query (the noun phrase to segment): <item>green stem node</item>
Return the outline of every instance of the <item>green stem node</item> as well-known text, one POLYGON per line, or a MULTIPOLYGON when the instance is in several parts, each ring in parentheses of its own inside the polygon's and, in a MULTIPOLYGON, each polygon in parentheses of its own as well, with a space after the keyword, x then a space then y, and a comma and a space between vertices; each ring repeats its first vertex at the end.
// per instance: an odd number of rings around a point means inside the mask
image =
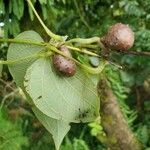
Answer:
POLYGON ((98 37, 93 37, 91 38, 84 39, 82 38, 75 38, 67 41, 66 43, 73 43, 86 44, 90 44, 98 42, 100 42, 100 38, 98 37))

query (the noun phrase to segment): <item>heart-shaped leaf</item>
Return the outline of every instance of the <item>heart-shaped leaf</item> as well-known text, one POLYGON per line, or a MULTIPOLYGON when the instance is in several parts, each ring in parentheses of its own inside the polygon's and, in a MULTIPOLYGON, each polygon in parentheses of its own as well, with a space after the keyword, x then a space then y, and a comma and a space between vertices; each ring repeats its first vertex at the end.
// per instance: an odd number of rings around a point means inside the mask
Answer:
MULTIPOLYGON (((7 55, 7 60, 15 60, 25 58, 29 56, 33 55, 43 50, 43 47, 41 46, 32 45, 28 44, 23 44, 14 43, 10 44, 7 55)), ((28 67, 37 59, 35 58, 30 58, 23 60, 18 63, 9 65, 9 70, 18 86, 21 86, 22 88, 24 77, 24 76, 28 67)), ((25 31, 18 35, 15 39, 24 40, 26 40, 38 42, 40 43, 44 41, 43 40, 40 36, 39 34, 34 31, 25 31)))
POLYGON ((88 77, 85 72, 81 71, 81 69, 78 69, 76 74, 72 77, 68 78, 69 77, 58 76, 52 68, 51 65, 51 60, 49 59, 41 58, 37 60, 36 60, 27 71, 25 78, 24 85, 27 92, 29 94, 37 108, 46 115, 55 119, 62 120, 69 122, 86 122, 93 121, 99 114, 99 101, 97 95, 96 88, 93 83, 88 77))
MULTIPOLYGON (((39 110, 38 108, 34 107, 33 110, 37 117, 45 127, 52 135, 56 146, 56 149, 59 149, 59 147, 64 137, 70 129, 69 122, 67 123, 60 120, 56 120, 47 116, 40 111, 39 110)), ((27 57, 28 56, 35 54, 44 49, 43 48, 43 47, 33 45, 21 44, 10 44, 10 46, 8 50, 8 57, 7 55, 8 60, 14 60, 27 57)), ((10 65, 8 66, 11 73, 14 79, 18 86, 22 87, 23 91, 24 89, 23 83, 25 74, 27 69, 36 59, 34 58, 30 59, 25 59, 25 60, 13 65, 10 65)), ((22 40, 20 39, 26 40, 39 42, 43 42, 43 41, 39 34, 33 31, 25 31, 16 37, 15 39, 17 39, 22 40)), ((32 101, 25 91, 24 92, 26 95, 28 100, 32 101)))
POLYGON ((59 150, 60 144, 61 144, 63 139, 67 133, 70 129, 70 127, 69 123, 65 122, 61 120, 59 120, 53 119, 47 116, 41 112, 35 107, 34 106, 33 110, 35 114, 39 120, 50 133, 52 134, 54 141, 56 149, 59 150))

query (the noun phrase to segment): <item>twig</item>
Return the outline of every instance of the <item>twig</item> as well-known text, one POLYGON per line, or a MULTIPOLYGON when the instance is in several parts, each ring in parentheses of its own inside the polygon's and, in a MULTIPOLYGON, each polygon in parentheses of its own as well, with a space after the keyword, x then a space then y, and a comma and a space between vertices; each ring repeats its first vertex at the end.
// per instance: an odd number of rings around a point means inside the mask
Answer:
POLYGON ((42 43, 43 42, 39 43, 41 42, 36 42, 29 40, 15 39, 0 39, 0 42, 15 43, 22 44, 27 44, 39 46, 45 46, 45 43, 44 42, 42 43))
POLYGON ((132 55, 141 56, 145 56, 150 57, 150 52, 144 52, 146 51, 141 52, 133 51, 123 51, 119 50, 121 51, 115 50, 111 50, 117 53, 119 53, 127 55, 132 55))
POLYGON ((14 96, 18 91, 19 93, 19 88, 16 89, 7 95, 3 98, 0 106, 0 110, 1 110, 5 102, 5 100, 11 96, 14 96))
POLYGON ((14 90, 11 86, 12 82, 9 84, 0 78, 0 82, 2 83, 7 87, 8 87, 13 91, 14 90))
POLYGON ((86 39, 80 38, 76 38, 66 41, 66 43, 73 43, 86 44, 91 44, 96 42, 99 43, 100 42, 100 38, 98 37, 93 37, 91 38, 84 38, 86 39))
POLYGON ((68 46, 66 47, 72 50, 76 51, 87 54, 88 55, 99 57, 101 58, 102 57, 97 54, 90 51, 85 50, 87 49, 79 50, 81 49, 76 47, 70 46, 68 46))

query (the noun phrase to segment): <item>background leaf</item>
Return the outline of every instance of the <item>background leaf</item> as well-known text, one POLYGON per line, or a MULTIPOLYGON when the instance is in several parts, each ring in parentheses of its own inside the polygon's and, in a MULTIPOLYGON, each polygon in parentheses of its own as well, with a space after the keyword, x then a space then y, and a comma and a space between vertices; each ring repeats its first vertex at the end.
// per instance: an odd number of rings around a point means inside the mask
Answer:
POLYGON ((52 68, 50 59, 46 59, 42 58, 34 62, 31 66, 27 71, 27 73, 25 77, 24 85, 26 89, 27 92, 33 100, 34 104, 45 114, 50 117, 57 119, 60 119, 72 122, 88 122, 94 120, 99 114, 99 101, 97 95, 96 88, 91 80, 87 75, 86 77, 86 73, 78 69, 76 73, 73 77, 67 78, 69 77, 58 76, 52 68))
POLYGON ((21 19, 22 15, 23 17, 24 11, 24 1, 22 0, 12 0, 13 2, 12 1, 13 13, 18 17, 16 18, 21 19))
POLYGON ((23 136, 21 125, 19 122, 14 122, 16 123, 11 122, 3 113, 1 109, 0 112, 0 150, 20 150, 22 149, 22 145, 27 146, 28 146, 28 141, 27 137, 23 136))

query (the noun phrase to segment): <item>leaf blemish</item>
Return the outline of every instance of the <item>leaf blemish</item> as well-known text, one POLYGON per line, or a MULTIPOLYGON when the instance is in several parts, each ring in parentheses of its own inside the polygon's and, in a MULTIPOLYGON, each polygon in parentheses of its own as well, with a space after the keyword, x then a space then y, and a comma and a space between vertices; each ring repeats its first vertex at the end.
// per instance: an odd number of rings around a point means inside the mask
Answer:
POLYGON ((96 112, 94 110, 93 114, 96 118, 96 112))
POLYGON ((28 82, 30 80, 26 79, 25 78, 24 82, 28 82))
POLYGON ((42 98, 41 94, 37 99, 41 99, 42 98))
POLYGON ((85 110, 81 111, 80 107, 79 110, 79 118, 82 119, 86 117, 87 117, 87 116, 89 112, 89 110, 85 110))

